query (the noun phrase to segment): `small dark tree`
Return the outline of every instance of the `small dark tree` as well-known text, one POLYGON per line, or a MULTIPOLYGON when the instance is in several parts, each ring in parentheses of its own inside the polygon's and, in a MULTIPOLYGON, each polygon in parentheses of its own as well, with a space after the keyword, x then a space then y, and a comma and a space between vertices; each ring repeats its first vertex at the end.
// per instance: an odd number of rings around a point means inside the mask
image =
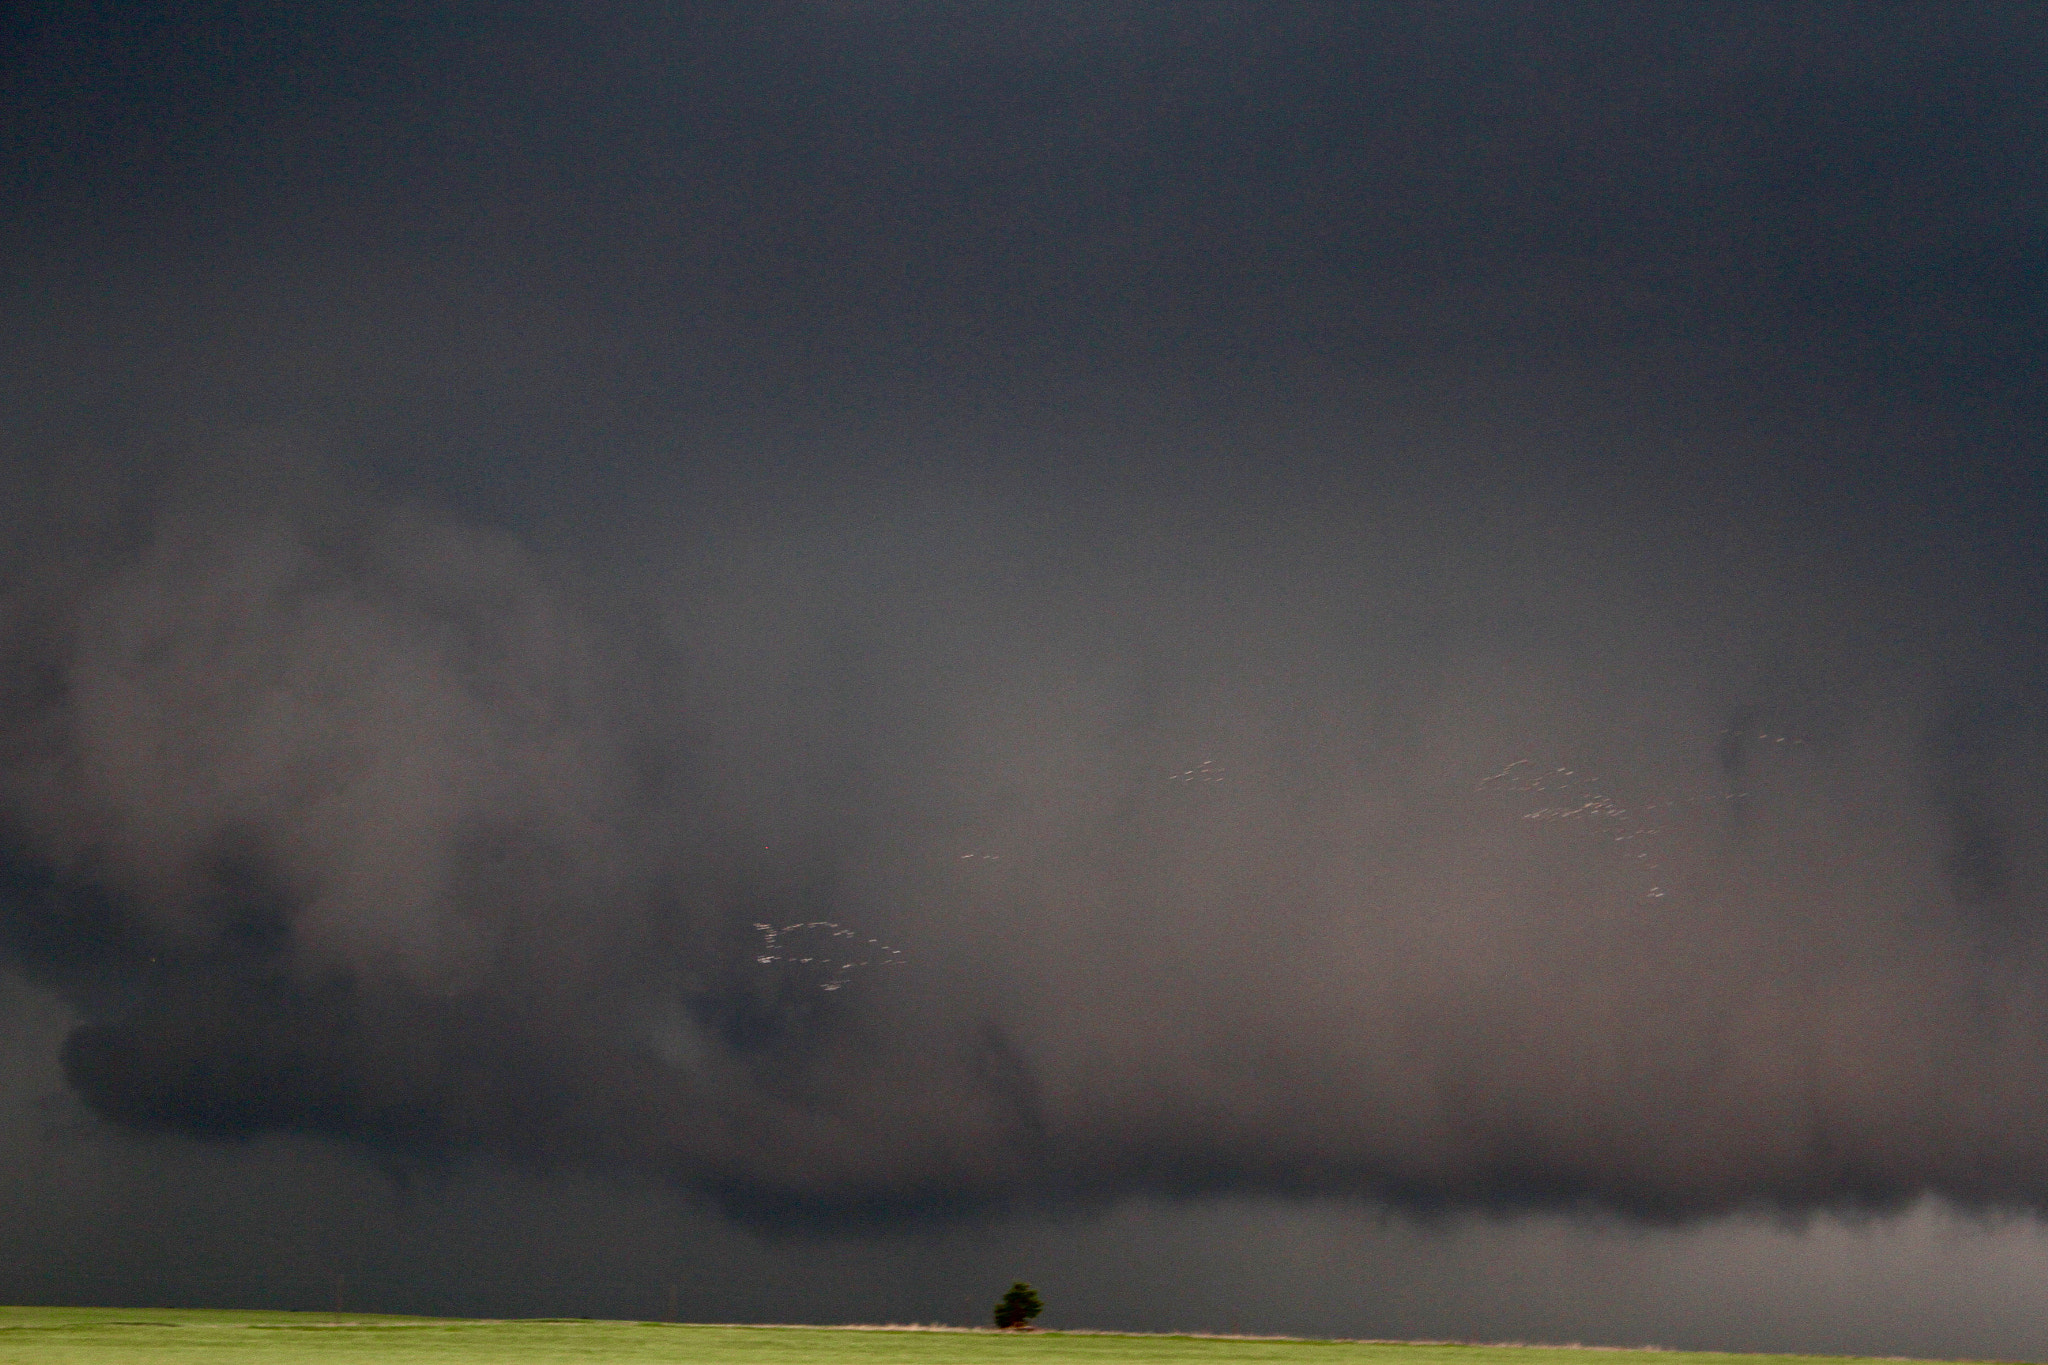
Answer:
POLYGON ((1030 1284, 1016 1281, 994 1309, 994 1322, 998 1328, 1006 1330, 1028 1330, 1028 1321, 1040 1315, 1044 1303, 1030 1284))

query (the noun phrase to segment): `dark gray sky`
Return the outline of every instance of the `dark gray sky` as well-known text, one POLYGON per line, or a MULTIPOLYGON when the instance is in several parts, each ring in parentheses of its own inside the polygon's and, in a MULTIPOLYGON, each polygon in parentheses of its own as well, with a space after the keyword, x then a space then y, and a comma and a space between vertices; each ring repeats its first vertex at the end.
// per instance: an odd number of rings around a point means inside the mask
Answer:
POLYGON ((39 5, 6 20, 0 118, 5 557, 0 559, 0 1202, 13 1233, 0 1298, 323 1305, 493 1313, 660 1314, 727 1319, 976 1321, 1012 1277, 1040 1283, 1060 1324, 2048 1357, 2048 1265, 2048 486, 2041 459, 2048 338, 2048 58, 2035 5, 818 3, 665 6, 39 5))

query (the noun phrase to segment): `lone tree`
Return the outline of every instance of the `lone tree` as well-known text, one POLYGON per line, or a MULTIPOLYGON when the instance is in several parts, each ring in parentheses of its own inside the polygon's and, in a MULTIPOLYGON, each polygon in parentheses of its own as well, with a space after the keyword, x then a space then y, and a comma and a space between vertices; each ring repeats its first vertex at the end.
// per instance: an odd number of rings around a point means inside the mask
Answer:
POLYGON ((994 1309, 994 1322, 997 1328, 1007 1330, 1029 1330, 1028 1321, 1040 1315, 1044 1303, 1031 1285, 1021 1281, 1014 1283, 994 1309))

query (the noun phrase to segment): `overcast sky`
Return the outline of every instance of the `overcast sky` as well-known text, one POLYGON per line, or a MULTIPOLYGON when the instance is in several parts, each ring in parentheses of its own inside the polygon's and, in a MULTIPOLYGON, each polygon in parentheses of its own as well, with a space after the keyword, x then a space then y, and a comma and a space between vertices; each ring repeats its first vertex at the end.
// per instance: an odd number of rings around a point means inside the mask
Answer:
POLYGON ((745 1319, 978 1322, 1012 1278, 1042 1286, 1049 1324, 2048 1358, 2048 477, 2048 39, 2038 5, 758 1, 727 5, 47 4, 8 18, 0 74, 0 962, 0 1299, 745 1319))

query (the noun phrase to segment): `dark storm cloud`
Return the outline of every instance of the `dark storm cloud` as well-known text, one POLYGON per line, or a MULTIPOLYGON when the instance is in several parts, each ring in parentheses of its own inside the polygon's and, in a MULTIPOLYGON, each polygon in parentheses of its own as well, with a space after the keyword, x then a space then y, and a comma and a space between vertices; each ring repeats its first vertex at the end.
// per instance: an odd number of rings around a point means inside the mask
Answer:
POLYGON ((284 1130, 354 1139, 400 1165, 472 1154, 652 1173, 771 1219, 1227 1191, 1392 1199, 1417 1208, 1599 1205, 1641 1215, 2043 1200, 2043 736, 2038 449, 2040 79, 2023 8, 1872 10, 1850 25, 1802 7, 1294 6, 841 6, 422 15, 67 10, 16 34, 9 79, 12 288, 4 739, 7 944, 81 1019, 61 1051, 70 1085, 120 1124, 221 1138, 284 1130))
POLYGON ((1431 1204, 1594 1201, 1652 1215, 1901 1202, 1929 1189, 1966 1201, 2037 1205, 2041 850, 2039 680, 2005 647, 1964 637, 1905 593, 1722 520, 1704 535, 1671 512, 1603 504, 1264 508, 1129 497, 1045 535, 1023 506, 896 505, 773 540, 693 526, 653 585, 583 580, 505 538, 254 462, 142 501, 142 520, 57 583, 21 570, 11 671, 43 682, 10 713, 11 928, 21 959, 87 1015, 63 1051, 70 1082, 110 1118, 202 1134, 323 1131, 424 1158, 462 1150, 657 1170, 758 1211, 885 1209, 1122 1190, 1343 1192, 1431 1204), (759 930, 822 920, 857 932, 856 968, 764 961, 759 930))

